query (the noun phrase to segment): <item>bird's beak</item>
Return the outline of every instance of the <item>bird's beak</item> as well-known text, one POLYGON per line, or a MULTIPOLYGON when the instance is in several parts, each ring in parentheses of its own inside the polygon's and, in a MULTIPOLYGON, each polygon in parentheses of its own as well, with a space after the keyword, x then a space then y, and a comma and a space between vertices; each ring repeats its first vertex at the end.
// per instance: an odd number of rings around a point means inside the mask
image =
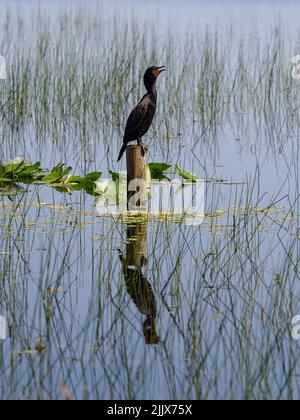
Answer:
POLYGON ((153 72, 154 76, 157 78, 159 77, 162 72, 166 71, 166 67, 164 66, 160 66, 162 67, 158 67, 156 71, 153 72))

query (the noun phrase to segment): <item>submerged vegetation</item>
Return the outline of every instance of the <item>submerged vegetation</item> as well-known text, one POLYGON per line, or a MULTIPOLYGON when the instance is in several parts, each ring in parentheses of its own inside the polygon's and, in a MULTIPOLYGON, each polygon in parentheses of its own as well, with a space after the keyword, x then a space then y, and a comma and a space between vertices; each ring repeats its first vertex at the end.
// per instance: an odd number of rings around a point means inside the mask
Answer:
POLYGON ((172 21, 160 31, 153 30, 153 18, 147 16, 147 25, 132 15, 106 14, 105 10, 79 10, 69 6, 51 13, 39 9, 22 16, 10 8, 0 14, 1 28, 0 53, 7 58, 7 81, 0 80, 0 157, 0 188, 0 315, 7 320, 7 340, 0 340, 0 399, 108 398, 291 399, 300 396, 300 346, 291 336, 291 318, 300 313, 299 292, 300 231, 299 182, 300 133, 299 82, 292 78, 291 58, 299 52, 300 38, 292 36, 280 22, 267 26, 263 37, 251 25, 240 34, 234 26, 188 28, 184 34, 172 21), (113 217, 98 214, 96 206, 106 201, 111 191, 105 179, 117 184, 120 168, 116 163, 126 116, 141 95, 143 87, 139 81, 146 67, 156 63, 166 64, 167 72, 159 88, 159 107, 154 129, 148 136, 150 171, 153 178, 166 182, 175 176, 193 184, 199 177, 205 181, 205 219, 200 226, 189 226, 179 218, 171 220, 163 215, 154 219, 141 216, 113 217), (11 156, 25 156, 21 160, 8 161, 11 156))

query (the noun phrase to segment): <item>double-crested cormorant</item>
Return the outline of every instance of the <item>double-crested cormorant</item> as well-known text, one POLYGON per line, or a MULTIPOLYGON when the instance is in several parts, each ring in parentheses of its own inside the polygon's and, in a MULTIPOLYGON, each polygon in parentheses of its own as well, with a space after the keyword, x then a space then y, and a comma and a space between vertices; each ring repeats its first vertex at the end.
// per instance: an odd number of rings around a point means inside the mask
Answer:
POLYGON ((147 92, 131 113, 127 121, 123 140, 123 144, 118 159, 120 161, 126 149, 128 143, 137 140, 138 143, 142 148, 144 154, 147 150, 147 146, 143 143, 142 138, 148 131, 152 123, 154 115, 155 115, 157 100, 156 81, 160 74, 165 70, 165 66, 160 67, 154 66, 147 69, 144 76, 144 82, 147 92))

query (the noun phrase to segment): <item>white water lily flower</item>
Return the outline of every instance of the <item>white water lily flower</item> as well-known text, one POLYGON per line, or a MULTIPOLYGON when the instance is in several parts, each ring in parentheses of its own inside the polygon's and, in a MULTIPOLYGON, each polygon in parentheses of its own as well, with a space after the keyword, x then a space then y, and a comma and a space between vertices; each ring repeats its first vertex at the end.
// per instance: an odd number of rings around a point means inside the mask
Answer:
POLYGON ((105 180, 100 180, 95 182, 95 192, 100 194, 104 194, 108 189, 109 188, 109 184, 114 182, 108 179, 107 179, 105 180))
POLYGON ((8 165, 16 164, 20 164, 24 162, 25 163, 26 161, 24 157, 23 156, 19 156, 15 158, 15 159, 7 161, 6 165, 7 164, 8 165))

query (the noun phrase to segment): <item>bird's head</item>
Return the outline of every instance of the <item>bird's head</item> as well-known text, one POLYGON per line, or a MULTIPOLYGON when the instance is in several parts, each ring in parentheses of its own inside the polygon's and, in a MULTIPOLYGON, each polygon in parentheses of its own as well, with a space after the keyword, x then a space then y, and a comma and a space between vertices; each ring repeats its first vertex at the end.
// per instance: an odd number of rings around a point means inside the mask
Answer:
POLYGON ((148 91, 149 90, 150 90, 160 75, 160 74, 166 70, 165 66, 158 67, 156 66, 152 66, 146 70, 144 77, 144 83, 148 91))

